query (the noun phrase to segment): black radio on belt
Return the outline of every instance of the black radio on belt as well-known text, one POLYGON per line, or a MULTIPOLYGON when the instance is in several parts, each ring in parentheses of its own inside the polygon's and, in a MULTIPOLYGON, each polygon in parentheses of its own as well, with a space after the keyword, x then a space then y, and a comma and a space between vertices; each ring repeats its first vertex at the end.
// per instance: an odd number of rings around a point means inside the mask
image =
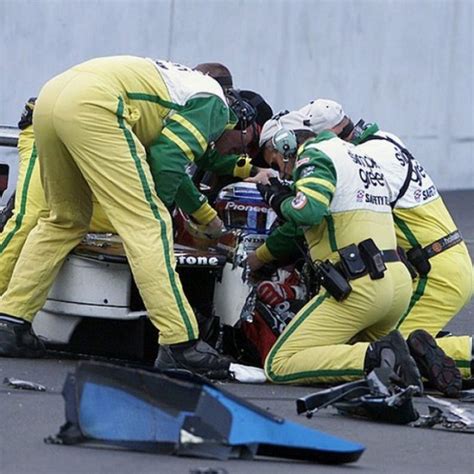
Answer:
POLYGON ((366 263, 369 275, 374 280, 383 278, 386 270, 386 266, 384 262, 383 255, 375 243, 372 239, 366 239, 358 244, 358 248, 359 248, 362 259, 366 263))
POLYGON ((328 292, 332 296, 338 301, 343 301, 352 292, 352 288, 347 280, 334 266, 330 261, 326 260, 325 262, 322 262, 317 265, 317 272, 316 274, 321 284, 328 292))
POLYGON ((349 295, 352 290, 352 288, 348 281, 357 279, 369 274, 371 279, 375 280, 383 278, 386 270, 384 259, 384 255, 378 248, 372 239, 367 239, 358 244, 352 244, 338 250, 340 261, 334 265, 328 260, 321 262, 317 265, 316 274, 321 284, 328 292, 332 296, 338 301, 342 301, 349 295))

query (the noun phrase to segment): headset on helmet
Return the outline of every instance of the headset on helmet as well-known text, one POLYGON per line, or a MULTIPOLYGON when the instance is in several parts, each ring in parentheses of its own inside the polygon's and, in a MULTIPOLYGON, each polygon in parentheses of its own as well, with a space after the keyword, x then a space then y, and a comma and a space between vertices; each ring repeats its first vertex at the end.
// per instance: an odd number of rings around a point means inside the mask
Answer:
POLYGON ((295 156, 297 151, 298 146, 297 141, 296 135, 294 131, 284 128, 282 128, 276 132, 272 138, 272 145, 277 151, 283 155, 284 161, 288 161, 290 158, 295 156))
POLYGON ((230 89, 226 91, 226 96, 230 107, 237 117, 238 121, 234 129, 239 130, 245 130, 251 125, 255 123, 257 116, 257 112, 254 106, 248 101, 243 98, 239 90, 234 89, 230 89))

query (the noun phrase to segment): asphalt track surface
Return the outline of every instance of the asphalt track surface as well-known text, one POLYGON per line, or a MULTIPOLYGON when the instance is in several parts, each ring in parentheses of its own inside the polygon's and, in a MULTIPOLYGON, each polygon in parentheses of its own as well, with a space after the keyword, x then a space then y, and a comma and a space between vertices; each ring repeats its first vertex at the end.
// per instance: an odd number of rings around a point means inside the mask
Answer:
MULTIPOLYGON (((57 433, 64 420, 64 407, 61 390, 67 372, 75 369, 76 361, 54 359, 36 360, 0 359, 0 474, 40 474, 63 473, 79 474, 138 473, 187 473, 196 468, 224 469, 229 474, 257 472, 261 474, 272 473, 334 473, 338 472, 407 473, 472 473, 474 464, 474 435, 429 429, 419 429, 364 421, 343 417, 331 409, 322 411, 310 419, 296 414, 295 399, 314 391, 314 387, 293 387, 269 385, 222 384, 224 388, 266 410, 316 429, 364 444, 367 450, 356 463, 339 466, 330 466, 299 462, 262 459, 251 461, 242 460, 220 461, 158 455, 116 450, 48 445, 43 442, 43 438, 57 433), (5 377, 13 377, 45 384, 47 392, 23 391, 12 389, 1 383, 5 377)), ((474 253, 474 191, 444 193, 445 200, 468 244, 472 257, 474 253)), ((457 334, 474 334, 474 303, 472 302, 449 324, 448 329, 457 334)), ((415 402, 421 414, 427 413, 428 400, 423 398, 415 402)), ((474 404, 463 404, 467 408, 474 412, 474 404)))

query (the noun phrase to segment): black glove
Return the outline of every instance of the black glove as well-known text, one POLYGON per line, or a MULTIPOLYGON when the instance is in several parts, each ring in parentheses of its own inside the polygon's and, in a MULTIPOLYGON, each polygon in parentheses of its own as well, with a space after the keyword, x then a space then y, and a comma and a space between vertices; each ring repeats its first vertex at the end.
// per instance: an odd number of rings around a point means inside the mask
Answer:
POLYGON ((37 98, 33 97, 29 99, 26 103, 19 122, 18 123, 18 127, 22 130, 32 125, 33 114, 33 110, 35 105, 36 99, 37 98))
POLYGON ((270 184, 266 185, 262 184, 257 184, 257 188, 262 196, 264 200, 276 213, 281 219, 284 219, 280 208, 282 203, 286 198, 290 197, 294 197, 294 193, 289 186, 284 184, 276 178, 270 178, 269 180, 270 184))

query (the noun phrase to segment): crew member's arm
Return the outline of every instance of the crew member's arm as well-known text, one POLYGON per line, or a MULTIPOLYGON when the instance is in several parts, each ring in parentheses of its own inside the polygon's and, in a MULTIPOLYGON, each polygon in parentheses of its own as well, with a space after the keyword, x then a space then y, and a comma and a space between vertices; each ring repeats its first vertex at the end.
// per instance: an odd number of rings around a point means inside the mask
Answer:
POLYGON ((185 212, 193 217, 199 224, 206 225, 210 223, 217 215, 217 213, 208 202, 207 197, 202 194, 197 188, 193 182, 190 176, 186 174, 183 178, 180 186, 176 193, 175 200, 177 206, 185 212))
POLYGON ((297 255, 300 251, 300 248, 304 238, 303 229, 292 224, 294 223, 286 222, 272 231, 265 242, 256 251, 256 257, 263 263, 268 263, 274 260, 283 260, 288 258, 293 255, 297 255))
POLYGON ((243 179, 256 175, 260 168, 256 167, 251 164, 251 158, 246 155, 231 154, 227 155, 222 155, 215 149, 210 146, 207 152, 195 163, 202 169, 213 172, 219 176, 223 176, 225 175, 243 179))
POLYGON ((160 198, 168 207, 172 205, 183 181, 187 177, 186 170, 187 165, 199 158, 204 154, 209 143, 215 140, 221 135, 229 121, 229 109, 220 98, 213 96, 190 99, 183 108, 171 115, 158 138, 149 149, 148 160, 154 180, 157 193, 160 198))
POLYGON ((298 157, 293 174, 295 196, 288 197, 279 203, 277 212, 287 223, 275 229, 262 246, 248 259, 252 270, 256 270, 266 263, 284 256, 286 245, 290 249, 296 245, 295 237, 303 233, 303 228, 320 224, 325 216, 329 213, 329 207, 336 185, 336 172, 331 159, 321 151, 310 145, 320 141, 330 139, 335 135, 330 132, 322 132, 317 139, 306 142, 299 150, 298 157))

